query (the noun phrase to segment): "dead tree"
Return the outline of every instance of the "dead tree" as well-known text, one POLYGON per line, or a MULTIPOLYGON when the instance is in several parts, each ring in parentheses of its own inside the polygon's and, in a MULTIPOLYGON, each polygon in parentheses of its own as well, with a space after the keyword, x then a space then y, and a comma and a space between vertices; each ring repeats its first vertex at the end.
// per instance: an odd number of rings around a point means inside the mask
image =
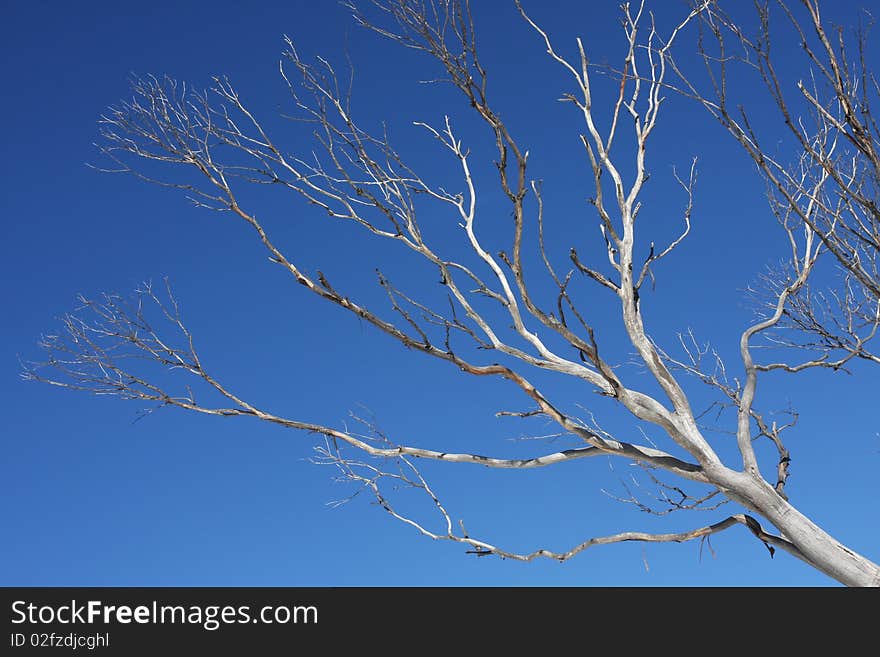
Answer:
MULTIPOLYGON (((581 145, 589 168, 593 210, 605 261, 592 262, 572 248, 564 268, 545 249, 542 187, 529 176, 528 151, 502 120, 478 53, 468 2, 377 0, 370 16, 351 6, 356 22, 403 46, 431 56, 494 143, 497 181, 511 215, 507 249, 494 253, 487 247, 469 149, 448 117, 438 125, 417 122, 458 171, 459 189, 451 192, 428 181, 394 148, 386 134, 366 131, 351 110, 345 83, 327 60, 305 61, 290 41, 280 73, 300 117, 314 123, 318 155, 289 155, 227 79, 216 78, 212 89, 201 93, 168 79, 137 79, 132 97, 103 118, 103 152, 115 162, 114 168, 184 192, 200 206, 233 215, 250 228, 271 261, 311 293, 368 323, 405 347, 443 361, 467 375, 507 379, 533 406, 520 416, 540 416, 580 442, 578 447, 524 459, 511 459, 404 444, 378 432, 368 438, 351 431, 275 414, 215 378, 199 356, 172 294, 145 285, 130 303, 117 296, 82 300, 82 308, 66 317, 64 333, 43 340, 48 358, 27 368, 26 377, 60 386, 222 416, 245 416, 324 436, 317 460, 337 466, 344 477, 368 490, 388 513, 427 537, 464 544, 471 553, 529 561, 541 557, 563 561, 592 546, 623 541, 681 542, 700 538, 742 525, 773 554, 779 548, 845 585, 880 586, 880 566, 841 544, 789 502, 785 489, 791 455, 782 440, 784 427, 765 419, 755 404, 759 377, 769 370, 835 366, 864 355, 878 318, 868 312, 857 336, 842 344, 815 343, 818 354, 801 363, 761 363, 753 353, 754 342, 793 317, 803 317, 804 291, 823 251, 848 256, 846 239, 863 233, 851 224, 846 237, 826 213, 851 211, 868 192, 836 166, 817 166, 846 138, 837 125, 848 116, 829 115, 822 132, 810 137, 800 171, 766 164, 785 200, 776 209, 791 246, 790 271, 772 280, 767 313, 743 331, 739 347, 743 376, 729 382, 722 363, 695 341, 682 339, 683 357, 659 346, 648 331, 640 296, 658 261, 670 256, 690 233, 696 168, 677 180, 683 192, 680 235, 664 245, 640 245, 637 221, 647 174, 646 159, 666 91, 684 75, 671 50, 686 31, 702 25, 721 41, 723 23, 715 3, 703 0, 662 35, 644 4, 622 6, 626 50, 612 98, 594 98, 596 72, 580 39, 575 59, 564 58, 543 28, 516 4, 537 43, 571 80, 571 91, 564 97, 582 121, 581 145), (588 539, 563 551, 513 552, 468 533, 446 508, 416 465, 422 459, 517 469, 543 467, 601 455, 638 465, 651 477, 667 510, 714 509, 729 500, 744 509, 686 532, 657 534, 632 531, 588 539), (241 190, 258 185, 284 188, 334 220, 349 222, 429 262, 448 296, 441 308, 400 288, 379 271, 376 278, 390 302, 385 312, 363 306, 318 271, 310 272, 280 248, 241 190), (567 411, 533 383, 535 372, 551 372, 615 401, 637 421, 654 426, 671 440, 670 452, 634 439, 622 440, 567 411), (577 284, 613 300, 628 342, 660 394, 652 396, 608 360, 587 310, 576 304, 572 290, 577 284), (738 462, 725 464, 702 429, 680 376, 683 370, 718 388, 734 411, 738 462), (461 256, 451 259, 426 237, 418 215, 428 205, 457 224, 461 256), (425 493, 439 517, 440 529, 397 509, 391 491, 402 485, 425 493), (142 370, 143 361, 190 376, 224 400, 220 405, 201 402, 191 388, 174 392, 161 377, 142 370), (527 226, 537 230, 536 250, 554 287, 548 301, 526 270, 527 226), (778 450, 777 476, 768 482, 761 474, 753 441, 768 438, 778 450), (190 179, 165 173, 189 170, 190 179), (602 102, 605 118, 594 110, 602 102)), ((711 108, 731 128, 726 103, 715 101, 711 108)), ((857 282, 871 273, 864 261, 850 271, 857 282)), ((738 137, 761 158, 746 125, 738 137)))

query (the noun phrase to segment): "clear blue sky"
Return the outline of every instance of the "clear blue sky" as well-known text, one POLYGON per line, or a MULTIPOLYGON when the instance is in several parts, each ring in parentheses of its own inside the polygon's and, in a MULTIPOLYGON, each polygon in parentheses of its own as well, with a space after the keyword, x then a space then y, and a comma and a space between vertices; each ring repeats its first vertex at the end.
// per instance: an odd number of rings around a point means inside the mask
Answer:
MULTIPOLYGON (((163 2, 5 3, 2 51, 4 73, 2 195, 4 238, 0 243, 4 308, 0 392, 3 401, 1 584, 8 585, 637 585, 828 585, 834 583, 783 553, 771 560, 764 546, 738 527, 711 538, 712 553, 700 544, 622 544, 591 549, 565 564, 474 558, 457 545, 424 539, 361 496, 337 510, 325 504, 351 491, 332 481, 332 470, 308 463, 316 437, 244 419, 221 419, 166 408, 134 423, 142 404, 89 396, 20 380, 18 358, 39 358, 36 340, 58 328, 57 317, 74 308, 77 293, 130 292, 143 280, 170 277, 206 367, 242 395, 284 416, 342 427, 350 410, 368 408, 388 435, 402 443, 503 456, 535 455, 570 444, 513 440, 552 429, 493 414, 529 406, 509 383, 467 378, 448 365, 405 350, 352 316, 313 297, 267 261, 250 231, 231 217, 193 208, 180 195, 124 177, 98 173, 85 164, 100 163, 97 120, 106 107, 127 96, 129 74, 165 74, 204 87, 215 74, 227 74, 253 109, 290 134, 289 150, 307 155, 313 145, 275 119, 286 98, 276 67, 287 33, 306 57, 322 54, 342 63, 346 47, 356 63, 354 109, 371 126, 386 118, 398 148, 430 176, 453 181, 453 164, 411 121, 440 122, 445 113, 472 132, 467 104, 442 89, 417 83, 438 74, 431 61, 360 30, 334 2, 163 2)), ((690 328, 721 350, 736 371, 735 344, 753 314, 741 290, 786 253, 786 242, 763 203, 763 185, 721 129, 686 101, 670 99, 648 158, 652 179, 641 221, 660 244, 678 231, 683 197, 670 172, 700 158, 693 235, 658 272, 657 289, 643 301, 649 329, 672 349, 675 332, 690 328)), ((736 508, 658 518, 610 499, 631 466, 597 458, 529 472, 493 471, 466 465, 426 464, 425 472, 455 518, 463 518, 470 532, 512 550, 565 549, 587 538, 625 530, 676 531, 718 521, 736 508)), ((787 436, 794 460, 788 490, 794 504, 846 544, 877 561, 880 554, 876 500, 880 494, 876 405, 880 371, 857 367, 858 378, 826 373, 768 377, 758 395, 766 411, 793 404, 801 413, 799 426, 787 436)), ((587 250, 598 234, 583 201, 591 192, 572 107, 555 100, 570 87, 508 2, 476 2, 477 33, 495 104, 521 143, 531 150, 532 175, 545 180, 550 247, 563 267, 569 245, 587 250)), ((377 265, 392 270, 405 290, 436 285, 436 273, 417 267, 354 230, 330 222, 297 200, 273 194, 257 200, 256 213, 308 270, 319 266, 341 289, 387 313, 371 273, 377 265)), ((589 2, 525 2, 567 55, 580 35, 596 61, 616 61, 623 51, 615 1, 589 2)), ((622 439, 639 439, 632 424, 589 391, 546 378, 548 390, 570 408, 583 404, 622 439)), ((594 318, 614 363, 628 359, 615 315, 594 318)), ((683 3, 661 2, 657 17, 667 25, 683 12, 683 3)), ((485 188, 494 185, 490 161, 478 171, 485 188)), ((836 2, 833 7, 847 21, 856 3, 836 2)), ((500 211, 485 223, 504 228, 506 215, 500 211)), ((699 382, 686 382, 697 399, 707 398, 699 382)), ((715 435, 722 453, 731 454, 729 437, 715 435)))

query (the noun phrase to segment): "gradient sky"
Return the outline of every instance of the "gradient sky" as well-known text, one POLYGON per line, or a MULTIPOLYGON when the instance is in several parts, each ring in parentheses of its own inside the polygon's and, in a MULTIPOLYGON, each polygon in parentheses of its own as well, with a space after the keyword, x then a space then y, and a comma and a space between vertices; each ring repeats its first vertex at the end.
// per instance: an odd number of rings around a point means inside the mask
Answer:
MULTIPOLYGON (((227 75, 256 113, 289 135, 288 149, 308 154, 307 132, 276 119, 287 103, 277 66, 286 33, 306 58, 322 54, 343 65, 346 48, 355 62, 354 111, 371 127, 386 119, 398 149, 429 178, 456 184, 454 164, 412 121, 440 123, 445 113, 472 139, 475 157, 490 150, 461 99, 438 86, 418 83, 439 73, 431 61, 359 29, 334 2, 236 3, 225 0, 209 3, 5 2, 2 45, 4 76, 3 238, 0 279, 8 315, 3 325, 0 389, 4 402, 0 582, 5 585, 280 585, 827 586, 835 583, 782 552, 773 557, 742 527, 712 537, 711 544, 622 544, 591 549, 566 563, 519 563, 466 555, 461 545, 430 541, 389 517, 363 494, 337 510, 326 503, 352 493, 327 468, 309 463, 316 437, 244 419, 205 417, 165 408, 136 421, 144 406, 21 381, 19 359, 39 359, 39 335, 57 330, 59 316, 75 307, 77 294, 129 293, 143 281, 169 277, 206 367, 244 397, 287 417, 343 427, 350 411, 372 414, 386 433, 403 444, 512 457, 534 455, 572 446, 566 441, 515 440, 553 432, 544 423, 494 417, 498 410, 528 410, 527 401, 508 383, 467 378, 448 365, 403 349, 374 329, 311 295, 269 262, 249 230, 230 216, 193 208, 179 194, 85 166, 100 163, 97 120, 105 108, 126 97, 131 74, 165 74, 203 88, 214 74, 227 75)), ((738 336, 753 314, 743 289, 786 254, 786 240, 765 207, 763 185, 722 130, 686 100, 670 99, 648 158, 652 175, 641 220, 658 244, 676 237, 685 198, 671 174, 699 158, 692 236, 657 271, 657 286, 642 302, 649 330, 672 350, 676 332, 690 329, 725 355, 733 372, 738 336)), ((597 457, 529 472, 496 471, 463 465, 425 463, 424 472, 450 511, 472 534, 512 550, 566 549, 587 538, 626 530, 679 531, 718 521, 737 508, 655 517, 613 499, 634 468, 597 457)), ((823 372, 765 377, 757 401, 767 412, 793 405, 801 415, 787 438, 794 459, 788 491, 794 504, 849 547, 880 560, 877 406, 880 370, 856 366, 854 376, 823 372)), ((591 193, 573 106, 555 101, 571 87, 509 2, 476 2, 477 34, 495 105, 530 155, 531 175, 545 180, 549 249, 564 268, 569 246, 599 254, 595 222, 584 200, 591 193)), ((256 197, 256 213, 307 270, 320 268, 344 291, 390 317, 372 270, 381 265, 405 291, 437 288, 436 273, 291 198, 273 194, 256 197)), ((587 3, 526 2, 566 55, 581 35, 594 61, 617 62, 624 49, 615 1, 587 3)), ((567 409, 595 413, 602 426, 623 440, 643 441, 634 424, 591 391, 535 375, 567 409)), ((579 281, 608 358, 622 364, 629 358, 614 310, 598 289, 579 281)), ((491 160, 484 160, 475 174, 486 189, 486 232, 502 236, 509 211, 496 204, 491 160)), ((681 16, 684 3, 656 3, 661 26, 681 16)), ((842 21, 852 20, 857 3, 835 2, 842 21)), ((735 457, 729 436, 713 435, 722 455, 735 457)), ((710 400, 699 381, 684 381, 698 402, 710 400)), ((755 98, 759 121, 780 128, 755 98)), ((760 448, 769 473, 773 454, 760 448)))

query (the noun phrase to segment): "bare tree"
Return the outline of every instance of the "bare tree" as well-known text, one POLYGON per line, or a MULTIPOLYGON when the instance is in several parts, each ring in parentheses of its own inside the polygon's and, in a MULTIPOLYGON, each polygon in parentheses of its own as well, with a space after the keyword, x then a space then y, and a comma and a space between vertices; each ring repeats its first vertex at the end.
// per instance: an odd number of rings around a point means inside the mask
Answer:
MULTIPOLYGON (((512 214, 506 249, 496 253, 488 246, 469 149, 448 117, 441 124, 417 123, 457 168, 459 191, 449 191, 424 178, 391 143, 386 133, 367 131, 352 113, 348 83, 327 60, 305 61, 290 40, 280 72, 300 119, 313 122, 318 153, 289 155, 227 79, 217 78, 209 91, 199 93, 169 79, 145 78, 134 82, 133 97, 103 117, 103 152, 115 162, 113 169, 183 191, 199 206, 234 215, 251 228, 272 262, 315 295, 362 319, 406 347, 447 362, 468 375, 505 378, 534 405, 528 410, 501 414, 544 418, 581 445, 527 459, 507 459, 399 443, 367 420, 364 434, 277 415, 216 379, 199 357, 171 290, 143 286, 131 302, 113 295, 87 300, 65 319, 64 333, 43 340, 47 359, 27 366, 25 377, 55 385, 222 416, 246 416, 324 436, 316 457, 374 496, 389 514, 429 538, 465 544, 469 552, 527 561, 542 557, 563 561, 592 546, 623 541, 683 542, 742 525, 773 554, 779 548, 845 585, 880 586, 880 566, 840 543, 791 504, 785 491, 791 454, 781 438, 786 426, 767 420, 754 404, 760 375, 777 368, 794 372, 816 366, 842 367, 850 357, 868 357, 867 345, 877 330, 874 251, 847 267, 856 286, 839 296, 837 332, 820 316, 807 286, 821 256, 826 250, 850 264, 866 233, 876 239, 876 208, 864 169, 848 169, 835 157, 846 139, 856 150, 872 140, 848 122, 852 109, 824 116, 817 132, 803 138, 804 154, 794 169, 768 159, 747 126, 730 118, 721 81, 714 99, 693 85, 671 52, 684 33, 699 25, 723 45, 726 31, 746 39, 711 0, 702 0, 663 34, 644 4, 622 6, 626 52, 610 99, 594 98, 596 75, 607 76, 611 68, 593 66, 580 38, 575 59, 564 58, 547 33, 517 1, 516 7, 551 60, 567 74, 573 89, 563 97, 583 122, 581 140, 604 259, 595 263, 571 248, 568 264, 555 263, 545 247, 542 187, 528 176, 528 152, 501 118, 478 53, 473 23, 467 1, 374 0, 370 15, 351 5, 355 21, 404 47, 430 55, 440 66, 442 79, 459 91, 494 144, 497 182, 512 214), (686 334, 674 350, 661 348, 648 331, 639 296, 659 260, 669 257, 690 233, 697 166, 676 179, 682 190, 681 231, 668 245, 641 244, 635 231, 647 175, 646 158, 666 92, 673 86, 701 99, 759 162, 777 194, 773 207, 791 246, 789 269, 767 277, 765 314, 743 331, 739 347, 743 377, 728 377, 719 356, 686 334), (601 454, 640 466, 658 490, 653 503, 631 494, 620 499, 659 514, 682 510, 714 510, 731 501, 744 509, 685 532, 653 534, 634 530, 590 538, 561 552, 542 548, 520 554, 471 535, 445 506, 418 468, 420 458, 514 469, 544 467, 601 454), (402 289, 379 271, 376 279, 389 300, 384 313, 361 305, 319 271, 309 272, 279 247, 250 206, 253 184, 287 189, 335 220, 348 222, 421 258, 435 269, 447 297, 442 304, 402 289), (564 376, 615 401, 638 422, 660 428, 673 448, 663 451, 648 440, 622 440, 568 411, 532 383, 542 371, 564 376), (573 288, 586 285, 615 302, 626 337, 657 395, 647 394, 605 354, 587 308, 576 302, 573 288), (713 386, 733 412, 739 463, 725 463, 704 431, 680 377, 683 372, 713 386), (756 341, 772 334, 784 342, 814 319, 827 332, 808 345, 819 353, 805 361, 763 363, 752 353, 756 341), (427 211, 446 214, 458 224, 461 253, 452 259, 427 237, 418 217, 427 211), (441 528, 396 507, 392 493, 403 486, 427 495, 441 528), (222 401, 214 404, 199 400, 190 386, 176 392, 160 369, 185 373, 222 401), (768 481, 761 473, 753 441, 766 438, 776 447, 775 477, 768 481), (528 234, 538 235, 534 248, 553 287, 549 296, 536 273, 526 273, 528 234), (165 177, 165 171, 189 170, 191 177, 165 177)), ((708 67, 726 66, 726 54, 716 56, 703 49, 708 67)))

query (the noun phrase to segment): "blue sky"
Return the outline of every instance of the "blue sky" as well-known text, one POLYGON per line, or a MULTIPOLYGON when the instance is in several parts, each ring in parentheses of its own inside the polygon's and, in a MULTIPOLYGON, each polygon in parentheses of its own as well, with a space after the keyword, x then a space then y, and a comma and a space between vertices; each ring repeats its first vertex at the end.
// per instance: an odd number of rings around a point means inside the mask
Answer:
MULTIPOLYGON (((526 410, 528 403, 509 383, 468 378, 447 364, 404 350, 374 329, 311 295, 269 263, 250 231, 230 216, 193 208, 180 195, 124 176, 98 173, 98 117, 127 94, 130 74, 165 74, 203 88, 214 74, 227 75, 254 111, 287 137, 290 151, 309 153, 308 133, 277 119, 286 101, 277 66, 286 33, 306 58, 321 54, 342 65, 346 48, 356 63, 353 111, 372 127, 387 119, 394 144, 428 178, 455 183, 453 163, 412 121, 441 122, 446 113, 473 142, 475 157, 488 151, 466 104, 448 90, 418 81, 438 75, 431 61, 357 28, 340 5, 300 1, 281 3, 146 3, 7 3, 1 48, 5 79, 3 185, 2 288, 8 315, 3 327, 0 386, 4 407, 0 583, 7 585, 284 585, 823 586, 835 584, 784 553, 771 560, 763 545, 739 528, 712 537, 710 545, 623 544, 590 549, 567 563, 520 563, 468 556, 460 545, 429 541, 386 515, 363 494, 337 510, 326 504, 352 491, 334 482, 331 469, 309 463, 316 437, 244 419, 205 417, 165 408, 136 421, 144 405, 70 392, 20 380, 19 359, 39 359, 36 341, 76 305, 76 294, 128 293, 145 280, 170 279, 206 367, 243 396, 286 417, 343 427, 351 411, 372 414, 385 432, 400 443, 513 457, 553 451, 569 443, 515 439, 553 431, 541 423, 494 416, 498 410, 526 410)), ((652 176, 641 220, 657 243, 676 237, 685 199, 670 172, 686 171, 695 155, 700 169, 691 237, 657 271, 657 286, 644 307, 649 330, 672 349, 676 332, 692 329, 736 364, 737 338, 753 314, 743 291, 764 268, 786 256, 786 241, 766 209, 763 185, 722 130, 686 100, 671 98, 648 157, 652 176)), ((494 471, 465 465, 426 463, 424 472, 455 518, 462 518, 471 533, 513 550, 565 549, 585 539, 626 530, 677 531, 715 522, 735 508, 657 518, 610 499, 632 467, 598 457, 529 472, 494 471)), ((767 411, 793 404, 802 415, 787 439, 794 460, 788 490, 794 504, 840 540, 874 560, 880 559, 880 524, 872 501, 880 494, 876 404, 880 370, 856 366, 854 375, 769 376, 759 389, 759 402, 767 411)), ((531 151, 531 175, 544 180, 550 249, 564 267, 569 246, 598 254, 595 224, 583 200, 591 193, 573 108, 555 100, 570 87, 508 2, 477 2, 477 38, 496 105, 517 139, 531 151)), ((379 265, 406 291, 436 288, 436 273, 347 226, 332 223, 294 197, 255 195, 257 215, 306 269, 322 268, 334 284, 388 316, 372 271, 379 265)), ((615 2, 587 3, 525 3, 567 55, 580 35, 595 61, 616 61, 624 49, 615 2)), ((634 424, 589 390, 535 375, 567 408, 585 408, 622 439, 633 439, 634 424)), ((629 359, 612 306, 584 282, 581 287, 613 362, 629 359)), ((500 239, 506 212, 496 204, 491 160, 475 170, 486 191, 487 232, 500 239)), ((657 3, 661 25, 678 19, 683 3, 657 3)), ((709 400, 699 381, 686 382, 696 401, 709 400)), ((719 452, 731 456, 730 439, 716 435, 719 452)), ((848 20, 857 2, 833 5, 848 20)), ((443 245, 454 249, 453 233, 442 233, 443 245)), ((773 129, 772 113, 756 113, 773 129)))

